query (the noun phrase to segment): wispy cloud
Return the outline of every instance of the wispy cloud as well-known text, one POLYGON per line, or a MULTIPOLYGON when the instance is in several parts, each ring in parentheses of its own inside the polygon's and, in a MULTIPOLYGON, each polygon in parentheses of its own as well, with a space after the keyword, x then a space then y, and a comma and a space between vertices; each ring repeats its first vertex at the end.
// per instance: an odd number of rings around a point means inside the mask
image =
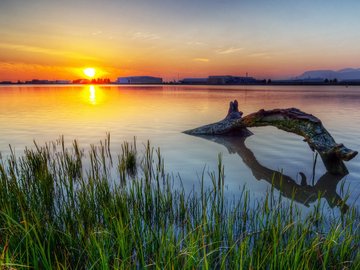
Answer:
POLYGON ((76 52, 52 49, 40 47, 25 45, 20 44, 0 43, 0 48, 9 49, 19 51, 44 54, 48 55, 61 56, 74 59, 87 60, 96 60, 94 57, 83 55, 76 52))
POLYGON ((77 68, 65 66, 58 66, 38 64, 32 64, 20 62, 0 62, 0 80, 6 79, 15 80, 19 79, 24 80, 36 78, 61 79, 72 78, 76 74, 80 74, 77 68))
POLYGON ((206 43, 198 41, 190 41, 186 42, 187 45, 192 46, 199 46, 208 45, 206 43))
POLYGON ((217 53, 222 54, 230 54, 238 52, 244 49, 241 47, 229 47, 231 48, 221 49, 217 50, 217 53))
POLYGON ((267 58, 265 59, 271 58, 272 55, 270 53, 264 52, 255 52, 257 53, 252 53, 247 55, 248 57, 261 58, 267 58))
POLYGON ((193 61, 198 62, 208 62, 211 60, 207 58, 194 58, 193 61))
POLYGON ((91 35, 96 36, 100 35, 104 32, 100 31, 94 31, 96 32, 92 32, 91 35))
POLYGON ((133 33, 132 37, 133 39, 148 40, 156 40, 160 38, 158 35, 152 33, 144 32, 137 32, 133 33))

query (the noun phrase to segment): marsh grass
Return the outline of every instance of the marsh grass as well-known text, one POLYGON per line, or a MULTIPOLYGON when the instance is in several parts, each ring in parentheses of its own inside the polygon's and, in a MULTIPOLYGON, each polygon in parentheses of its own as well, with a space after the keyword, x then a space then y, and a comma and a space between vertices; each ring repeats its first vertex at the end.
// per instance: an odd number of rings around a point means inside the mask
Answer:
POLYGON ((71 148, 65 148, 63 139, 30 149, 26 149, 21 157, 16 157, 14 153, 0 160, 0 269, 32 269, 205 269, 359 269, 360 264, 359 245, 360 241, 359 226, 359 214, 355 208, 351 208, 340 218, 326 218, 320 201, 305 218, 293 202, 286 202, 271 189, 262 200, 250 200, 250 193, 244 188, 237 199, 227 199, 224 195, 224 168, 220 155, 217 171, 207 175, 203 172, 198 189, 186 193, 183 188, 172 189, 172 178, 164 172, 164 162, 159 149, 153 149, 148 142, 140 156, 135 142, 123 143, 117 164, 113 164, 113 159, 110 152, 110 135, 98 146, 92 145, 87 156, 75 140, 71 148), (212 185, 208 189, 204 183, 209 176, 212 185), (113 167, 118 169, 115 178, 111 172, 113 167), (85 161, 89 161, 90 166, 85 166, 85 161))

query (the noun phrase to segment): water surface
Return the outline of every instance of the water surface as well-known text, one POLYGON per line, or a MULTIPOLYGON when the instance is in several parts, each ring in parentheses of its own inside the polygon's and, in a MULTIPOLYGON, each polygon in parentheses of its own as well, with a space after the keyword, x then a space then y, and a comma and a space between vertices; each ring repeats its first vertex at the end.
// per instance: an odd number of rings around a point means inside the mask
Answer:
POLYGON ((360 161, 358 156, 346 164, 350 174, 343 177, 328 175, 319 157, 314 170, 314 154, 301 137, 270 127, 252 128, 253 135, 244 141, 236 138, 214 139, 207 139, 185 135, 182 131, 220 120, 226 116, 229 100, 238 99, 240 109, 245 115, 263 108, 267 109, 296 107, 321 119, 324 125, 338 143, 344 143, 347 147, 360 151, 360 142, 357 136, 360 132, 360 87, 327 86, 138 86, 0 86, 0 151, 4 157, 9 154, 9 143, 13 146, 18 155, 35 140, 40 143, 57 140, 62 134, 69 145, 73 139, 77 139, 82 147, 88 148, 90 144, 95 144, 104 139, 107 132, 111 134, 112 149, 116 152, 120 150, 120 145, 124 140, 131 141, 135 135, 140 146, 149 139, 153 146, 160 147, 165 159, 166 171, 175 173, 174 178, 175 186, 181 177, 185 188, 198 188, 199 178, 204 168, 206 172, 216 170, 218 153, 222 153, 225 170, 225 182, 228 196, 237 196, 245 183, 255 197, 261 197, 271 184, 270 175, 280 171, 287 177, 287 188, 274 187, 285 196, 291 196, 288 191, 297 186, 301 191, 296 199, 304 208, 313 206, 318 191, 327 193, 321 198, 329 208, 336 207, 332 200, 341 200, 344 196, 341 191, 341 186, 351 191, 347 204, 359 207, 360 185, 360 161), (306 176, 306 184, 302 180, 306 176))

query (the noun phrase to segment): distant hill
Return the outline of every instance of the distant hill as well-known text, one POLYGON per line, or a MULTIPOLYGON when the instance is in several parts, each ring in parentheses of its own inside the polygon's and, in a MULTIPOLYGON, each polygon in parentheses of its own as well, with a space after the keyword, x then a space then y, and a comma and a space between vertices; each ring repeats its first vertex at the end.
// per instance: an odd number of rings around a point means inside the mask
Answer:
POLYGON ((323 80, 327 79, 331 80, 336 79, 339 81, 348 80, 360 80, 360 68, 355 69, 353 68, 347 68, 336 71, 332 70, 317 70, 307 71, 305 72, 301 75, 293 79, 310 80, 319 79, 323 79, 323 80))

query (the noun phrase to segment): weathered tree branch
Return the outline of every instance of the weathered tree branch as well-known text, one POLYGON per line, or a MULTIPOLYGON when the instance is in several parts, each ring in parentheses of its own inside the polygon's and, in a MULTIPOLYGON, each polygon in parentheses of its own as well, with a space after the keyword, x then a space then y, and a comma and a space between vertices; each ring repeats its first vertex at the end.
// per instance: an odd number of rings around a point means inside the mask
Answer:
POLYGON ((227 116, 222 120, 218 122, 199 127, 191 130, 184 131, 184 133, 191 135, 223 135, 232 133, 236 132, 236 133, 240 132, 240 135, 244 135, 244 137, 248 136, 253 134, 245 128, 247 127, 242 123, 242 112, 238 110, 238 104, 237 100, 230 102, 229 110, 227 116))
POLYGON ((318 118, 294 108, 285 109, 263 110, 250 114, 242 118, 242 113, 238 109, 238 101, 230 102, 230 106, 228 114, 225 119, 215 123, 183 132, 192 135, 223 135, 230 134, 235 132, 241 136, 248 136, 252 134, 246 127, 273 126, 288 132, 294 133, 303 137, 313 151, 317 151, 320 155, 326 167, 329 172, 338 173, 344 169, 341 161, 348 161, 356 156, 359 152, 350 149, 341 144, 337 144, 331 135, 324 127, 318 118))

